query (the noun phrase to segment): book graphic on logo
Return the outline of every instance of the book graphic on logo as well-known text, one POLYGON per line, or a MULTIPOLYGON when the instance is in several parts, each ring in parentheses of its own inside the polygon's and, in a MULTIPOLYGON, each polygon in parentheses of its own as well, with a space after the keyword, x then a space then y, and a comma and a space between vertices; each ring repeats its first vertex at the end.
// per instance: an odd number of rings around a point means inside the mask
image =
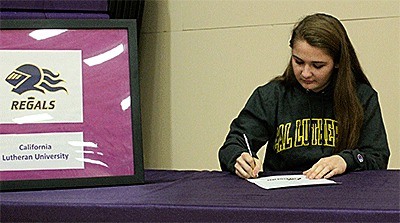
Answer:
POLYGON ((7 76, 6 81, 14 87, 12 91, 20 95, 25 92, 30 91, 38 91, 44 93, 47 91, 51 92, 62 91, 68 92, 66 88, 60 85, 60 83, 65 82, 64 80, 59 78, 60 74, 54 74, 51 70, 39 67, 32 64, 23 64, 17 68, 10 74, 7 76))

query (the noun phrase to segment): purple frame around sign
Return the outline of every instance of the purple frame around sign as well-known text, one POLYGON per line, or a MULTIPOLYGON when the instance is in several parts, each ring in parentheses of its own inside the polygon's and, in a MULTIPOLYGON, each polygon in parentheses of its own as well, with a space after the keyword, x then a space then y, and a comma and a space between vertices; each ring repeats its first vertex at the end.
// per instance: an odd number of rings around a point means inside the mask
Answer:
POLYGON ((130 75, 128 41, 128 34, 126 29, 72 29, 58 36, 40 41, 31 38, 28 34, 34 30, 0 30, 0 50, 82 50, 82 60, 89 58, 123 44, 124 50, 120 55, 104 63, 94 66, 89 66, 82 62, 83 102, 83 123, 22 124, 0 124, 0 134, 16 134, 70 132, 83 132, 84 142, 95 142, 99 148, 92 148, 84 147, 84 158, 88 160, 98 160, 108 165, 108 167, 85 161, 85 169, 65 170, 5 171, 0 172, 0 181, 54 179, 83 178, 134 175, 134 163, 131 107, 125 110, 121 109, 121 101, 130 96, 130 75))

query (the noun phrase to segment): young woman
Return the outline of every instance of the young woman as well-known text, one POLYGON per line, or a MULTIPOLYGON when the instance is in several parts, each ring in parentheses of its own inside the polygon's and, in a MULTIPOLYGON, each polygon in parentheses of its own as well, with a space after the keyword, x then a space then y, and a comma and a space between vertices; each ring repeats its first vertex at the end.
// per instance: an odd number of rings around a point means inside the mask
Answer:
POLYGON ((350 171, 387 168, 389 153, 387 138, 378 100, 377 92, 373 88, 362 70, 355 52, 344 27, 339 20, 329 15, 317 13, 306 17, 294 26, 290 42, 292 53, 291 59, 284 73, 263 86, 259 87, 255 90, 238 116, 232 122, 226 140, 219 151, 219 159, 222 170, 227 170, 243 178, 257 177, 262 165, 264 171, 301 171, 310 179, 327 178, 350 171), (265 158, 262 164, 255 154, 267 143, 265 158))

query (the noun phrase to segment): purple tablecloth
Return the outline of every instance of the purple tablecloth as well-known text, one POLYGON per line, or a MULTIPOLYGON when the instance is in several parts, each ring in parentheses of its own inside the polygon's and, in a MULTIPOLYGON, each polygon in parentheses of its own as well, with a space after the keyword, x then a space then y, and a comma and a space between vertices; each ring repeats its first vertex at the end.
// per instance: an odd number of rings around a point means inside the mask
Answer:
POLYGON ((91 13, 87 12, 83 13, 75 12, 64 12, 66 13, 59 12, 26 12, 6 11, 2 11, 4 12, 0 12, 0 19, 109 19, 109 15, 105 13, 91 13))
POLYGON ((400 171, 373 171, 355 172, 333 178, 340 185, 329 185, 267 190, 258 187, 229 173, 216 171, 189 171, 145 170, 146 183, 142 185, 78 189, 11 192, 0 192, 1 207, 1 222, 16 221, 33 221, 37 222, 52 221, 88 221, 92 222, 107 221, 141 222, 146 221, 199 221, 216 222, 223 221, 228 222, 241 221, 246 222, 287 221, 312 221, 324 222, 329 221, 340 222, 344 221, 361 222, 400 222, 400 171))
POLYGON ((38 10, 59 10, 68 11, 72 10, 77 11, 107 12, 108 6, 108 0, 0 0, 0 8, 5 9, 38 10))
POLYGON ((72 18, 87 19, 109 19, 108 10, 108 0, 0 0, 0 19, 68 19, 72 18))

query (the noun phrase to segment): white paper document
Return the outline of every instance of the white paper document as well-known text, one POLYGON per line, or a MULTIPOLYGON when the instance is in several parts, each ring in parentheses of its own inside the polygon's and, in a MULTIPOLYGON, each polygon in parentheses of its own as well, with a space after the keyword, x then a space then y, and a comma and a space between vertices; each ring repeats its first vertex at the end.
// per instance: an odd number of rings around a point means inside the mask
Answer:
POLYGON ((298 174, 300 175, 280 175, 276 176, 264 177, 253 179, 247 179, 248 181, 257 185, 262 188, 267 189, 271 189, 289 187, 303 186, 314 185, 335 184, 337 184, 335 181, 327 179, 307 179, 305 175, 298 174))

